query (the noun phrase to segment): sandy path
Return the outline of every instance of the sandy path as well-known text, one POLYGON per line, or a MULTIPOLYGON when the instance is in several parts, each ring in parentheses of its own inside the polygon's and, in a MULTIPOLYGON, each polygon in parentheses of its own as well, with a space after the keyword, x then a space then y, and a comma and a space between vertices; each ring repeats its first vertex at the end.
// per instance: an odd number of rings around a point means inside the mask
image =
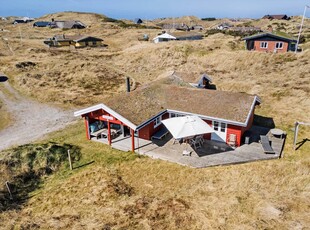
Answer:
POLYGON ((0 92, 0 100, 4 102, 5 109, 15 118, 11 125, 3 130, 0 130, 0 151, 13 146, 25 144, 40 139, 46 134, 63 128, 70 123, 76 120, 73 116, 73 111, 65 111, 61 109, 33 101, 22 96, 7 82, 0 82, 0 85, 5 89, 0 92))

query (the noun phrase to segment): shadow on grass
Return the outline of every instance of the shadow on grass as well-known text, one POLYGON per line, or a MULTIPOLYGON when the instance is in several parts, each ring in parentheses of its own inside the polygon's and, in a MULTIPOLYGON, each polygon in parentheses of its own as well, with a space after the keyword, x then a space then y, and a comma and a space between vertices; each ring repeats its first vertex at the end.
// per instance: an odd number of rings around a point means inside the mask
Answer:
POLYGON ((64 143, 65 144, 60 144, 53 142, 49 142, 44 144, 29 144, 20 146, 5 152, 5 157, 0 162, 0 166, 3 173, 4 179, 8 181, 8 185, 12 195, 11 197, 5 185, 0 184, 0 212, 11 210, 19 210, 26 201, 30 198, 29 194, 39 188, 43 183, 45 178, 55 172, 64 164, 68 164, 68 150, 70 150, 72 162, 78 161, 81 156, 81 152, 80 147, 64 143))
POLYGON ((306 138, 307 139, 304 139, 296 144, 298 145, 295 150, 297 150, 303 146, 306 142, 310 141, 310 139, 306 138))
POLYGON ((72 168, 75 169, 81 168, 92 164, 96 161, 92 161, 87 163, 74 167, 72 168))
POLYGON ((275 124, 273 118, 269 117, 266 117, 258 115, 255 114, 254 116, 253 125, 258 126, 260 126, 265 127, 271 129, 275 128, 275 124))

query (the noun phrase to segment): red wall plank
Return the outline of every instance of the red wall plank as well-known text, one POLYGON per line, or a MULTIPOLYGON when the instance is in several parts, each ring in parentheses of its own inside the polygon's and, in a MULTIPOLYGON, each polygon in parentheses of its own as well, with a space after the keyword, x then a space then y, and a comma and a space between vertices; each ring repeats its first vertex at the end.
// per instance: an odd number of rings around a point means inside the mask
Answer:
MULTIPOLYGON (((254 43, 254 50, 268 52, 274 52, 276 45, 277 42, 281 42, 279 41, 265 41, 266 42, 268 42, 268 47, 266 48, 261 48, 260 46, 261 42, 264 42, 264 41, 256 41, 254 43)), ((288 43, 286 42, 282 42, 283 44, 283 48, 281 49, 276 49, 277 53, 283 53, 287 52, 288 48, 288 43)))

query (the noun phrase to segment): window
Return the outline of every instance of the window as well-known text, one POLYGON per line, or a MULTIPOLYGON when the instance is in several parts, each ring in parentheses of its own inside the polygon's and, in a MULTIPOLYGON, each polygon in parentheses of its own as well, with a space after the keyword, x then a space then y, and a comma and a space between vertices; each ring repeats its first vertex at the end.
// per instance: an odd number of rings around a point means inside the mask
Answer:
POLYGON ((183 115, 174 113, 170 113, 170 118, 177 117, 181 117, 185 115, 183 115))
POLYGON ((268 46, 268 42, 260 42, 260 48, 267 48, 268 46))
POLYGON ((93 41, 93 45, 96 46, 97 42, 95 41, 93 41))
POLYGON ((275 48, 278 49, 282 49, 283 47, 283 42, 277 42, 275 48))
POLYGON ((223 133, 227 132, 226 131, 226 123, 216 122, 218 121, 213 121, 213 127, 215 131, 219 131, 223 133))
POLYGON ((221 132, 226 132, 226 124, 225 123, 221 123, 220 127, 221 125, 221 132))
POLYGON ((161 123, 161 116, 160 116, 156 118, 154 122, 154 128, 158 127, 161 123))
POLYGON ((219 129, 219 122, 215 121, 213 123, 213 127, 215 131, 218 131, 219 129))

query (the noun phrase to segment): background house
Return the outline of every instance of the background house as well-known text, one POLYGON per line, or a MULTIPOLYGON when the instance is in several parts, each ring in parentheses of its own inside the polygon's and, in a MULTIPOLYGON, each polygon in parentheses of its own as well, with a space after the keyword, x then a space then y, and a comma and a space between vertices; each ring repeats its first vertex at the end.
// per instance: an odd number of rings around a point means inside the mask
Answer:
POLYGON ((175 32, 173 33, 165 33, 158 36, 153 39, 154 43, 165 42, 173 40, 199 40, 203 39, 203 34, 192 32, 175 32))
POLYGON ((143 23, 142 19, 138 18, 135 18, 134 21, 135 24, 142 24, 143 23))
POLYGON ((50 26, 50 22, 46 21, 37 21, 39 22, 35 22, 33 25, 33 27, 46 27, 50 26))
POLYGON ((171 33, 172 36, 176 37, 176 40, 199 40, 203 39, 203 34, 202 34, 195 32, 174 32, 176 33, 171 33))
POLYGON ((190 27, 184 23, 172 23, 170 24, 165 24, 161 25, 163 30, 174 30, 189 31, 190 29, 190 27))
POLYGON ((153 41, 154 43, 165 42, 173 40, 177 40, 175 39, 177 38, 167 33, 162 33, 164 34, 159 35, 154 38, 153 37, 153 41))
POLYGON ((52 28, 69 29, 82 29, 86 28, 86 25, 79 21, 54 21, 52 20, 51 24, 50 22, 50 27, 52 28))
POLYGON ((90 36, 80 35, 71 36, 65 35, 57 35, 53 37, 44 41, 44 44, 48 45, 50 47, 55 47, 74 46, 75 48, 90 47, 98 47, 102 46, 102 39, 90 36))
POLYGON ((278 35, 274 33, 260 33, 262 34, 258 34, 251 36, 243 38, 243 40, 245 40, 247 50, 252 50, 268 52, 278 52, 282 53, 290 51, 295 51, 297 40, 291 38, 278 35))
POLYGON ((231 31, 243 33, 255 32, 257 33, 262 31, 260 27, 232 27, 228 29, 231 31))
POLYGON ((24 17, 23 18, 19 18, 14 20, 13 23, 14 24, 26 23, 34 21, 34 18, 24 17))
POLYGON ((263 19, 267 19, 271 20, 275 19, 280 20, 290 20, 290 17, 284 14, 284 15, 282 14, 280 15, 266 15, 261 18, 263 19))
POLYGON ((222 30, 226 30, 233 26, 234 25, 232 25, 228 23, 222 23, 218 25, 217 28, 217 29, 222 30))

